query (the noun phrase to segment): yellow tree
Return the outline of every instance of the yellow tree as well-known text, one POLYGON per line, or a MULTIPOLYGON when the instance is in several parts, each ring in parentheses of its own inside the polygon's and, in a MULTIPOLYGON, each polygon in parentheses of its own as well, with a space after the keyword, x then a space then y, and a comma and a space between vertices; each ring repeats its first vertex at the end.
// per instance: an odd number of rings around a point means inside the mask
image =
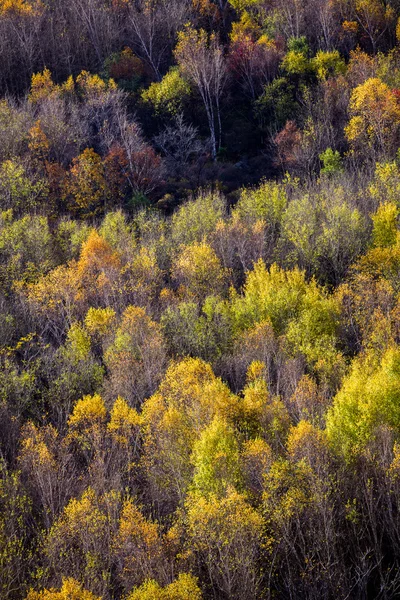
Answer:
POLYGON ((100 156, 91 148, 86 148, 79 156, 73 159, 73 163, 66 180, 64 191, 64 197, 70 209, 76 212, 89 216, 98 213, 101 209, 101 203, 105 200, 107 192, 107 186, 104 173, 104 167, 100 156))
POLYGON ((127 598, 127 600, 201 600, 203 596, 197 582, 197 579, 192 575, 188 573, 180 573, 176 580, 164 587, 160 586, 155 580, 149 580, 139 587, 134 589, 127 598))
POLYGON ((113 533, 116 529, 121 502, 119 494, 112 492, 98 496, 92 488, 87 488, 81 497, 71 499, 51 528, 44 542, 44 551, 45 561, 48 568, 47 573, 51 580, 58 583, 62 576, 72 577, 81 583, 95 594, 106 594, 110 584, 110 579, 113 561, 112 544, 113 533))
POLYGON ((69 577, 70 578, 63 578, 62 586, 59 590, 53 589, 48 589, 38 592, 30 590, 25 600, 101 600, 100 596, 96 596, 89 591, 84 589, 80 583, 73 578, 69 577))
POLYGON ((231 393, 226 385, 214 375, 210 365, 199 359, 189 358, 170 366, 156 394, 146 401, 143 407, 143 424, 144 446, 143 465, 152 495, 155 500, 161 498, 168 508, 183 501, 191 479, 193 468, 189 458, 195 442, 200 436, 203 429, 208 426, 216 415, 232 423, 239 413, 239 399, 231 393))
POLYGON ((248 504, 244 496, 235 491, 230 490, 225 497, 219 498, 212 496, 208 499, 194 495, 189 497, 186 504, 188 523, 189 544, 197 556, 201 565, 205 567, 210 582, 216 592, 223 593, 224 597, 234 600, 252 600, 258 597, 259 585, 261 577, 258 562, 263 541, 263 520, 260 514, 248 504))
POLYGON ((165 544, 160 526, 155 522, 146 519, 134 502, 130 499, 124 502, 119 520, 118 529, 114 543, 114 550, 119 568, 119 577, 126 591, 136 585, 140 585, 146 580, 153 578, 165 583, 168 579, 171 566, 168 563, 165 544))
POLYGON ((176 283, 181 286, 182 292, 200 302, 204 300, 207 295, 217 295, 222 293, 228 281, 228 271, 222 267, 220 260, 213 249, 206 242, 196 243, 183 247, 180 253, 172 265, 172 276, 176 283))
POLYGON ((377 78, 370 78, 353 90, 349 103, 350 120, 345 129, 346 136, 353 149, 361 153, 369 148, 371 158, 376 159, 377 156, 388 155, 396 149, 400 130, 400 105, 395 95, 386 83, 377 78))

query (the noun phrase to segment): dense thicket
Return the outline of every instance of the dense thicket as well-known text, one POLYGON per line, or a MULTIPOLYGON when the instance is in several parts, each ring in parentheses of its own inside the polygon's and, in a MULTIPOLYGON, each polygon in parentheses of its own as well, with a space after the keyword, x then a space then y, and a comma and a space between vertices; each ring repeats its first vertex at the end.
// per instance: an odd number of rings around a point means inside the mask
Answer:
POLYGON ((390 599, 400 595, 400 45, 400 4, 394 0, 217 0, 0 0, 0 597, 5 600, 123 600, 390 599))

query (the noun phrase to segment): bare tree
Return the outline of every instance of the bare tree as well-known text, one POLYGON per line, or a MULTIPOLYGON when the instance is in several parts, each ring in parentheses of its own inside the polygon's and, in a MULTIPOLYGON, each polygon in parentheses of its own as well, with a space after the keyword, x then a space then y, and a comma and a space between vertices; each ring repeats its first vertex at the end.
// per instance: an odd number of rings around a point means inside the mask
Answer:
POLYGON ((188 19, 191 4, 189 0, 134 0, 129 7, 128 20, 133 36, 133 44, 136 50, 143 60, 149 65, 157 80, 161 79, 162 66, 166 63, 171 54, 175 41, 177 31, 188 19))
POLYGON ((174 124, 166 126, 164 130, 158 135, 154 139, 155 144, 161 151, 165 157, 168 168, 178 175, 183 171, 185 172, 189 163, 207 152, 207 145, 202 142, 198 137, 198 132, 197 128, 190 124, 185 124, 183 115, 181 114, 176 117, 174 124))
POLYGON ((221 144, 222 131, 220 102, 227 78, 227 69, 223 49, 214 33, 209 36, 203 29, 198 31, 189 26, 185 30, 179 33, 177 47, 175 51, 175 55, 182 71, 192 82, 196 86, 201 97, 205 108, 210 132, 210 139, 213 159, 215 160, 221 144))

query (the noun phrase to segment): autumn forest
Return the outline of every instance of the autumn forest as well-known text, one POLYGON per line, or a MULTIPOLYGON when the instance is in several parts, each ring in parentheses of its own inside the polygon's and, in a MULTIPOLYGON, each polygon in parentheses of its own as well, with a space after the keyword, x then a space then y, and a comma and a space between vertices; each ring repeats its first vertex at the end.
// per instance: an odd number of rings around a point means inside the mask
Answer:
POLYGON ((0 600, 392 600, 400 595, 400 0, 0 0, 0 600))

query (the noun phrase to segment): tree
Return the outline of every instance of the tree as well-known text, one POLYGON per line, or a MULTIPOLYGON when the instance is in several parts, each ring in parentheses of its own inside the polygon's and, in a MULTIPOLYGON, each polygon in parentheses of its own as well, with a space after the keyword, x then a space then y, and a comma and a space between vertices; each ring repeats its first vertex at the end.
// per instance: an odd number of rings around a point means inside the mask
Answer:
POLYGON ((239 79, 244 90, 253 100, 258 96, 264 85, 270 83, 276 75, 281 57, 281 53, 276 43, 266 37, 268 36, 261 36, 258 40, 254 40, 252 36, 242 31, 232 33, 229 57, 229 66, 239 79))
POLYGON ((48 191, 45 179, 33 175, 28 172, 26 166, 17 160, 8 159, 0 165, 0 206, 2 210, 13 209, 16 214, 23 214, 33 209, 37 206, 46 198, 48 191))
POLYGON ((381 247, 393 246, 396 243, 398 235, 398 229, 397 225, 398 221, 399 211, 398 207, 392 203, 386 203, 378 207, 377 211, 373 217, 373 230, 372 234, 374 246, 381 247))
POLYGON ((400 423, 397 410, 398 396, 399 360, 399 353, 396 347, 389 347, 381 357, 372 351, 354 361, 350 372, 344 381, 342 387, 336 396, 327 416, 327 432, 329 440, 335 450, 344 456, 346 460, 350 462, 356 460, 360 456, 379 433, 379 429, 383 427, 391 427, 395 436, 399 434, 400 423))
POLYGON ((395 96, 388 86, 378 78, 370 78, 355 88, 351 95, 349 110, 351 118, 345 129, 346 136, 354 151, 363 152, 368 147, 370 156, 374 160, 380 156, 390 156, 396 147, 396 142, 400 126, 400 106, 395 96))
POLYGON ((165 160, 168 172, 174 173, 176 177, 183 176, 190 177, 190 163, 200 164, 201 157, 206 155, 207 151, 207 144, 199 139, 198 134, 198 129, 192 125, 185 122, 182 113, 175 115, 175 122, 171 125, 167 125, 163 131, 154 138, 155 145, 161 150, 165 160))
POLYGON ((31 535, 35 533, 30 531, 29 523, 32 519, 32 504, 30 499, 21 484, 20 476, 18 472, 13 473, 8 470, 2 458, 0 466, 0 588, 1 596, 6 600, 11 600, 25 591, 29 578, 28 571, 32 563, 32 556, 30 550, 31 535))
POLYGON ((190 13, 190 3, 186 0, 140 0, 129 5, 128 18, 132 29, 134 45, 138 53, 151 69, 157 81, 161 81, 161 73, 170 56, 171 51, 175 41, 176 33, 188 18, 190 13))
POLYGON ((160 82, 152 83, 150 87, 142 93, 142 99, 152 105, 157 114, 165 112, 174 115, 178 114, 182 109, 182 105, 186 97, 190 92, 190 88, 186 80, 183 79, 178 68, 172 67, 160 82))
POLYGON ((21 437, 21 449, 18 459, 22 474, 36 507, 40 509, 41 516, 47 530, 49 529, 60 512, 76 489, 76 474, 71 464, 71 458, 56 429, 50 425, 39 428, 30 422, 24 426, 21 437))
POLYGON ((215 34, 208 36, 204 30, 197 31, 189 26, 178 34, 178 43, 175 50, 175 55, 182 71, 196 87, 202 99, 206 112, 210 135, 210 139, 213 159, 216 160, 217 153, 221 145, 222 131, 220 102, 226 81, 226 65, 222 49, 215 34))
POLYGON ((158 581, 164 583, 168 580, 170 568, 168 563, 165 542, 162 535, 160 527, 157 523, 146 519, 132 500, 128 500, 123 503, 118 525, 118 531, 115 538, 115 552, 118 564, 119 578, 125 590, 131 590, 135 585, 140 585, 147 580, 154 578, 158 581))
POLYGON ((332 150, 332 148, 327 148, 319 157, 323 164, 323 166, 321 169, 321 175, 326 175, 330 176, 338 174, 342 172, 343 168, 342 159, 340 153, 337 151, 332 150))
POLYGON ((104 175, 104 168, 100 156, 95 153, 93 149, 86 148, 80 155, 73 160, 73 165, 68 174, 64 192, 64 196, 71 210, 82 213, 88 216, 98 213, 102 210, 101 204, 105 201, 106 191, 106 183, 104 175))
POLYGON ((202 193, 200 192, 198 196, 181 205, 172 217, 171 224, 171 234, 173 242, 178 246, 182 244, 187 246, 193 242, 200 243, 208 239, 215 229, 218 221, 222 219, 226 212, 225 199, 219 193, 202 193))
POLYGON ((248 273, 244 289, 244 295, 235 297, 233 305, 234 317, 239 329, 246 329, 257 323, 270 319, 274 329, 278 334, 284 331, 289 321, 298 315, 302 305, 302 300, 307 288, 304 273, 298 269, 286 271, 273 264, 268 270, 263 261, 259 260, 254 266, 253 270, 248 273))
POLYGON ((393 7, 379 0, 357 0, 349 5, 353 8, 353 12, 354 18, 364 32, 368 37, 370 41, 373 54, 376 54, 377 44, 390 26, 394 24, 395 14, 393 7))
POLYGON ((158 503, 163 497, 164 509, 169 510, 179 503, 183 503, 191 480, 193 468, 188 459, 196 439, 200 436, 202 430, 210 424, 214 417, 218 415, 231 423, 239 411, 238 399, 220 379, 216 377, 208 364, 197 358, 186 358, 178 363, 170 365, 156 394, 144 403, 143 410, 144 452, 143 465, 153 499, 158 503))
POLYGON ((222 593, 228 597, 237 600, 249 600, 256 597, 259 588, 260 576, 258 561, 263 541, 263 520, 260 514, 248 504, 245 498, 234 490, 230 490, 225 497, 219 498, 212 496, 208 499, 195 495, 189 496, 186 505, 188 524, 189 541, 199 561, 199 568, 204 565, 211 585, 216 593, 222 593))
POLYGON ((183 248, 175 260, 172 265, 171 271, 173 279, 180 288, 183 294, 187 294, 189 298, 192 298, 199 302, 203 301, 207 295, 217 295, 222 294, 227 282, 227 271, 223 269, 219 259, 212 248, 204 242, 202 243, 194 243, 183 248))
POLYGON ((118 494, 111 492, 99 497, 95 493, 93 489, 87 488, 80 498, 71 499, 48 533, 44 543, 44 550, 45 560, 48 567, 51 582, 60 585, 62 576, 73 577, 76 581, 81 581, 83 586, 95 594, 107 595, 110 583, 112 556, 111 546, 112 540, 112 533, 115 529, 120 501, 118 494))
POLYGON ((188 573, 180 573, 176 580, 162 588, 155 580, 148 580, 141 586, 133 590, 129 595, 127 600, 201 600, 203 596, 197 582, 197 578, 188 573))
POLYGON ((58 592, 55 588, 38 592, 30 590, 25 600, 101 600, 101 598, 84 589, 79 582, 72 578, 63 578, 62 586, 58 592))
POLYGON ((137 406, 153 393, 161 379, 166 363, 166 356, 163 338, 159 326, 149 318, 144 309, 130 305, 124 312, 119 326, 116 330, 114 340, 105 351, 104 359, 109 371, 109 376, 106 386, 108 397, 115 398, 120 396, 126 399, 130 405, 137 406))
POLYGON ((191 459, 194 465, 194 471, 192 485, 194 492, 206 498, 214 497, 223 497, 231 487, 239 490, 242 486, 242 478, 240 470, 239 447, 233 430, 227 423, 216 417, 208 427, 204 429, 199 439, 195 442, 191 459))

